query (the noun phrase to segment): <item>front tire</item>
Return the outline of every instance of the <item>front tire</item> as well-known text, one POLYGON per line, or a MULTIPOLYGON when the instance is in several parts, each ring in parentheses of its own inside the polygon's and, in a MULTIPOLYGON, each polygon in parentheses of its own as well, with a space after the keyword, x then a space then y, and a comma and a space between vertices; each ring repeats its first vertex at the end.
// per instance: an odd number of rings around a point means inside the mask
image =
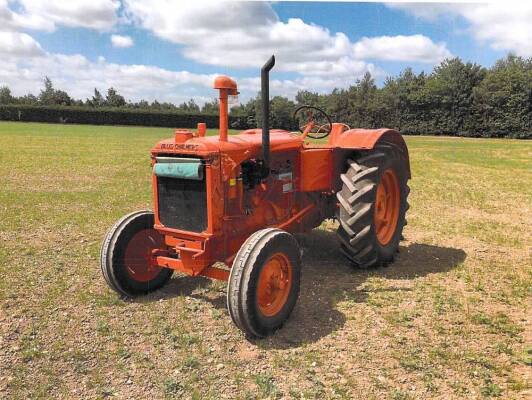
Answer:
POLYGON ((343 184, 342 190, 337 193, 339 204, 337 218, 340 224, 337 234, 341 244, 341 251, 355 267, 368 268, 387 264, 393 261, 395 255, 398 251, 403 229, 406 224, 405 216, 408 206, 407 198, 410 190, 407 184, 409 176, 405 157, 401 151, 391 143, 381 142, 373 150, 348 160, 348 169, 341 177, 343 184))
POLYGON ((296 303, 299 293, 301 270, 301 259, 298 243, 292 235, 279 229, 270 228, 259 231, 250 236, 242 246, 236 256, 231 271, 227 291, 227 304, 230 316, 235 324, 249 337, 265 337, 281 327, 289 317, 296 303))
POLYGON ((172 276, 173 270, 151 265, 150 260, 152 250, 164 247, 164 237, 154 229, 154 214, 150 211, 137 211, 125 216, 115 223, 106 235, 102 244, 100 260, 102 274, 109 287, 121 295, 127 297, 133 297, 154 291, 165 285, 172 276))

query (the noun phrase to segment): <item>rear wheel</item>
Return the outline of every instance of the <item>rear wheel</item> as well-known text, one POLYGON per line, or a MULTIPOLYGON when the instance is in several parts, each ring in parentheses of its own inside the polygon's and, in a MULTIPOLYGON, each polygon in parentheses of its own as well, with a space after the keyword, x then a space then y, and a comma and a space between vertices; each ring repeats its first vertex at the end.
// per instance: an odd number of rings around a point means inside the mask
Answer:
POLYGON ((337 233, 341 243, 341 250, 353 265, 364 268, 386 264, 393 261, 395 254, 398 250, 403 228, 406 224, 405 215, 408 208, 407 198, 409 193, 407 163, 401 151, 394 145, 387 143, 379 143, 374 150, 348 160, 348 167, 346 172, 341 175, 343 186, 341 191, 336 195, 340 203, 337 218, 340 223, 337 233))
POLYGON ((257 232, 250 236, 242 246, 236 256, 231 270, 227 292, 227 306, 233 322, 249 337, 263 337, 280 328, 288 318, 296 303, 299 293, 301 266, 300 253, 298 244, 294 237, 288 233, 279 229, 269 228, 257 232))
POLYGON ((102 273, 108 285, 118 293, 124 296, 131 297, 147 293, 158 289, 168 282, 174 270, 151 265, 152 250, 164 248, 164 237, 153 228, 154 222, 154 214, 149 211, 138 211, 122 217, 110 230, 105 237, 102 244, 100 261, 102 273))

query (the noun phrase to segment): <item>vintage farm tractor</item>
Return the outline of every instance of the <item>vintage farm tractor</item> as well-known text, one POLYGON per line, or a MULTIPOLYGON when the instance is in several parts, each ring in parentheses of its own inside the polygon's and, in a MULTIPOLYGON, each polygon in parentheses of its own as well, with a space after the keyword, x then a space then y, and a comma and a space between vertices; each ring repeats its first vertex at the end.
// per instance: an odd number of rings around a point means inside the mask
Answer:
POLYGON ((228 281, 227 306, 233 322, 249 337, 263 337, 282 326, 292 312, 299 294, 301 271, 301 250, 292 233, 309 232, 326 219, 335 218, 340 222, 337 233, 341 251, 353 266, 364 268, 384 265, 392 262, 397 251, 405 222, 410 171, 407 147, 400 133, 391 129, 352 129, 344 123, 333 123, 323 110, 305 105, 296 110, 295 117, 301 132, 269 129, 269 73, 275 62, 273 55, 261 70, 262 129, 251 129, 228 137, 228 97, 238 93, 235 81, 225 76, 216 77, 213 87, 219 90, 219 136, 206 136, 205 124, 198 124, 197 132, 177 129, 173 138, 159 142, 151 151, 154 211, 137 211, 123 217, 108 232, 102 244, 101 265, 103 275, 109 286, 123 296, 132 297, 154 291, 168 282, 174 270, 193 276, 202 276, 228 281), (327 136, 329 140, 313 141, 308 139, 327 136))

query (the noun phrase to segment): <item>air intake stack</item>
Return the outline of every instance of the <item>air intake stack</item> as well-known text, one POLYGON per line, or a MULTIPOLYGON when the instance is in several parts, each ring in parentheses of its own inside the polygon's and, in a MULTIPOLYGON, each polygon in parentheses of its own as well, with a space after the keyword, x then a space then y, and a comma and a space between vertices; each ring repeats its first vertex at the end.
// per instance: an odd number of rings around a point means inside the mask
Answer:
POLYGON ((238 94, 236 82, 232 79, 226 76, 218 76, 214 82, 214 88, 219 90, 219 141, 227 141, 228 131, 228 99, 229 95, 234 96, 238 94))

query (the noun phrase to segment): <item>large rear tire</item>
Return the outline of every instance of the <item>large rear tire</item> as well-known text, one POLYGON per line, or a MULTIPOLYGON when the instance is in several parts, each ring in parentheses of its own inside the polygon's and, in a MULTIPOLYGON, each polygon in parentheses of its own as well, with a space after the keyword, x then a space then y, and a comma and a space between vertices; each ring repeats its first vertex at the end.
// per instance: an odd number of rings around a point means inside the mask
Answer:
POLYGON ((342 252, 353 265, 360 268, 368 268, 387 264, 393 261, 395 255, 398 251, 403 229, 406 224, 405 214, 409 207, 407 199, 410 190, 407 183, 409 177, 407 163, 403 154, 397 147, 390 143, 380 142, 375 149, 348 160, 347 170, 341 177, 343 184, 343 188, 337 195, 339 206, 337 217, 340 224, 337 233, 340 240, 342 252))
POLYGON ((278 329, 283 325, 290 315, 296 303, 299 293, 301 269, 301 257, 298 243, 292 235, 279 229, 269 228, 258 231, 250 236, 242 246, 236 256, 231 269, 227 291, 227 304, 230 316, 235 324, 249 337, 264 337, 278 329))
POLYGON ((106 235, 102 243, 100 261, 102 274, 109 287, 121 295, 127 297, 133 297, 151 292, 165 285, 172 276, 173 270, 151 265, 150 260, 152 250, 164 247, 164 238, 160 233, 153 229, 154 223, 154 214, 150 211, 137 211, 125 216, 115 223, 106 235))

